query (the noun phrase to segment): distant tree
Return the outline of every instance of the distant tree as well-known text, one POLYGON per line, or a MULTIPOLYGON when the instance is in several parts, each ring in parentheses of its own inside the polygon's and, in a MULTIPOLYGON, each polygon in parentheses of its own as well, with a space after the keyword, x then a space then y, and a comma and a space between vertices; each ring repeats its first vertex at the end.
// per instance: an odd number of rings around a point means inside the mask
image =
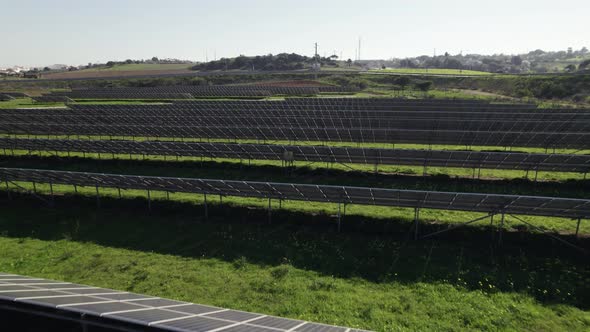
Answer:
POLYGON ((433 83, 430 81, 426 81, 424 82, 417 83, 415 84, 416 88, 417 88, 422 91, 425 92, 429 91, 431 88, 433 83))
POLYGON ((154 57, 156 56, 152 57, 151 61, 155 62, 159 62, 159 61, 158 57, 154 57))
POLYGON ((44 67, 43 70, 44 71, 46 72, 52 70, 48 67, 44 67))
POLYGON ((581 54, 584 55, 589 53, 588 48, 586 47, 582 47, 582 49, 580 51, 581 54))
POLYGON ((573 54, 573 49, 572 47, 568 47, 567 50, 567 55, 570 56, 573 54))
POLYGON ((449 57, 451 55, 447 52, 445 52, 444 56, 447 57, 449 57))
POLYGON ((113 61, 108 61, 106 64, 107 67, 113 67, 116 63, 113 61))
POLYGON ((400 76, 400 77, 396 79, 395 83, 400 86, 403 91, 411 82, 411 80, 409 77, 405 76, 400 76))
POLYGON ((353 61, 349 58, 346 62, 349 68, 350 67, 351 67, 353 62, 351 62, 353 61))
POLYGON ((586 60, 579 64, 578 69, 579 70, 584 70, 590 68, 590 59, 586 60))
POLYGON ((521 57, 517 55, 518 56, 513 56, 511 59, 511 63, 516 66, 521 66, 523 61, 521 57))
POLYGON ((129 59, 128 58, 125 62, 126 64, 130 64, 134 63, 133 60, 129 59))
POLYGON ((576 70, 576 66, 572 64, 569 65, 564 68, 564 71, 570 73, 575 71, 576 70))
POLYGON ((383 64, 381 67, 383 70, 387 69, 387 67, 383 64))

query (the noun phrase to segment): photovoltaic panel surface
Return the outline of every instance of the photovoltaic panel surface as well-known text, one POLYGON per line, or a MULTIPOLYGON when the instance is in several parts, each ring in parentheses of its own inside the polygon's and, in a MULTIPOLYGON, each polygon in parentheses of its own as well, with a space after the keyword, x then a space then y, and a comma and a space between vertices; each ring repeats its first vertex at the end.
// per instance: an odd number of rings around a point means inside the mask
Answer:
POLYGON ((0 138, 0 149, 40 151, 82 152, 111 154, 162 155, 166 156, 272 160, 348 163, 378 165, 405 165, 429 167, 445 167, 524 170, 573 172, 586 173, 590 171, 590 155, 578 154, 554 154, 441 150, 399 149, 342 147, 303 145, 305 146, 269 144, 242 144, 195 142, 159 141, 92 140, 33 139, 0 138))
POLYGON ((49 309, 71 315, 85 316, 87 322, 92 322, 86 318, 91 316, 95 321, 122 322, 144 329, 157 328, 164 331, 203 332, 231 331, 238 332, 261 331, 277 332, 285 331, 308 331, 312 332, 331 331, 355 332, 360 330, 277 317, 261 314, 178 301, 108 289, 22 276, 6 273, 0 273, 0 304, 10 303, 29 306, 36 310, 49 309))

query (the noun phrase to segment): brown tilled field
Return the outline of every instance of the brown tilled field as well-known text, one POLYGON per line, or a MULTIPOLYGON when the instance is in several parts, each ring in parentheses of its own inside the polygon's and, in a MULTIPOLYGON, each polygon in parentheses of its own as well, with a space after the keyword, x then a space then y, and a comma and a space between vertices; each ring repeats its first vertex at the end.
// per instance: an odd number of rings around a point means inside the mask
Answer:
POLYGON ((77 71, 43 74, 42 79, 68 79, 101 78, 129 77, 146 76, 159 76, 194 73, 194 71, 187 69, 168 69, 164 70, 140 70, 118 71, 77 71))

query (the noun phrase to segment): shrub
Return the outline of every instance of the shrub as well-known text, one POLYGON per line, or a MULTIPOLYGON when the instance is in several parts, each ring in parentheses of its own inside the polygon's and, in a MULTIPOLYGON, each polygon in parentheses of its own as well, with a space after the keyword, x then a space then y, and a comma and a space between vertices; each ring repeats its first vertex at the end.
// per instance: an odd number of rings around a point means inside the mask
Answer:
POLYGON ((290 270, 288 265, 281 265, 271 270, 270 273, 273 278, 277 280, 281 280, 285 278, 288 275, 289 271, 290 270))

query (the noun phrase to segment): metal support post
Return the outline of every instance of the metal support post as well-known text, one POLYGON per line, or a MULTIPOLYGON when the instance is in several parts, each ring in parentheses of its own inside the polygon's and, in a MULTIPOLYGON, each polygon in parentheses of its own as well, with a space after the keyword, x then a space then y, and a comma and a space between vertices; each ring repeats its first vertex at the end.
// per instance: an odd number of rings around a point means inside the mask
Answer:
POLYGON ((338 206, 338 232, 342 231, 341 230, 341 204, 339 201, 338 206))
POLYGON ((576 238, 580 237, 579 236, 579 227, 580 229, 581 218, 578 218, 577 223, 575 235, 576 238))
POLYGON ((95 186, 96 190, 96 197, 97 209, 100 209, 100 204, 99 189, 98 185, 95 186))
POLYGON ((414 239, 416 240, 418 239, 419 229, 419 208, 414 208, 414 239))
POLYGON ((501 215, 500 229, 499 227, 498 234, 498 242, 500 246, 501 246, 503 242, 502 239, 503 230, 504 226, 505 215, 503 212, 501 215))
POLYGON ((152 212, 151 211, 151 196, 150 191, 148 188, 147 193, 148 207, 148 211, 152 212))
POLYGON ((272 212, 271 199, 269 196, 268 201, 268 218, 269 224, 272 224, 272 212))
POLYGON ((11 200, 11 194, 9 188, 8 180, 5 180, 5 182, 7 193, 8 199, 11 200))
POLYGON ((204 205, 205 219, 208 220, 208 212, 207 199, 207 195, 205 192, 204 197, 204 205))
POLYGON ((53 205, 54 201, 54 196, 53 185, 51 181, 49 184, 50 190, 51 202, 53 205))

